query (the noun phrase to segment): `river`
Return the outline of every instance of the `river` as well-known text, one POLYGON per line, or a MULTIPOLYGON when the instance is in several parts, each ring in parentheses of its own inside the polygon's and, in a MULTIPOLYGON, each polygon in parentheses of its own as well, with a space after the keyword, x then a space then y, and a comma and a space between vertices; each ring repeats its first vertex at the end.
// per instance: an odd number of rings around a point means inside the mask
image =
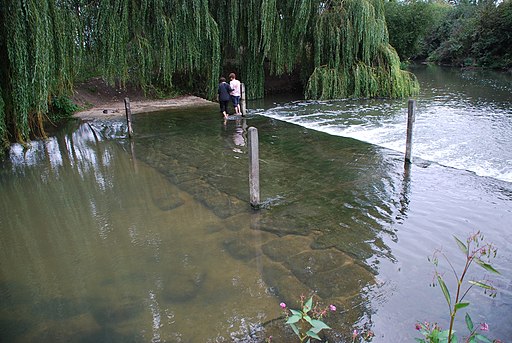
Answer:
MULTIPOLYGON (((325 319, 333 329, 325 332, 329 341, 349 342, 353 328, 369 327, 375 334, 374 342, 414 341, 416 321, 435 321, 447 327, 447 307, 439 287, 430 287, 434 270, 427 257, 440 247, 458 271, 465 262, 452 236, 463 238, 479 229, 499 248, 494 265, 502 274, 493 278, 497 293, 493 299, 474 289, 467 295, 471 305, 462 311, 455 328, 464 334, 463 315, 467 308, 476 323, 489 322, 489 337, 511 340, 510 313, 512 306, 512 244, 511 121, 511 77, 489 72, 416 67, 422 90, 417 102, 412 165, 404 167, 406 100, 313 101, 273 99, 250 103, 247 119, 222 121, 215 104, 134 116, 135 139, 127 139, 123 121, 99 120, 85 124, 72 122, 47 140, 32 142, 28 151, 15 144, 0 168, 0 336, 2 342, 260 342, 272 335, 274 342, 288 342, 294 333, 284 327, 279 302, 297 309, 299 296, 314 291, 321 304, 336 304, 337 310, 325 319), (251 125, 259 130, 262 210, 253 211, 248 204, 247 157, 247 129, 251 125)), ((442 260, 440 266, 452 288, 448 265, 442 260)), ((485 274, 476 265, 468 277, 479 278, 485 274)))

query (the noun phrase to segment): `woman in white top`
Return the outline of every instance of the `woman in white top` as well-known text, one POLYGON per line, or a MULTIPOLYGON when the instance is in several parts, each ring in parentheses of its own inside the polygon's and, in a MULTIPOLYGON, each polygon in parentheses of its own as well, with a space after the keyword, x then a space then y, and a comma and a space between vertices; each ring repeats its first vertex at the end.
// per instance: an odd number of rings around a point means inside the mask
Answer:
POLYGON ((229 76, 230 80, 230 87, 234 90, 230 93, 231 97, 231 101, 232 100, 236 115, 240 115, 241 114, 240 105, 241 89, 241 85, 240 81, 236 79, 236 75, 232 72, 229 76))

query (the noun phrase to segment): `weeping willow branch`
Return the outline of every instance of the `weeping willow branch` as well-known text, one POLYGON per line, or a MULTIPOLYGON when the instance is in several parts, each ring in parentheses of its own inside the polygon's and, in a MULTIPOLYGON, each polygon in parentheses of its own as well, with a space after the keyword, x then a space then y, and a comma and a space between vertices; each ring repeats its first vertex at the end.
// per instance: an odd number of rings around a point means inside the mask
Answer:
POLYGON ((382 1, 376 0, 332 0, 328 8, 324 8, 317 16, 314 31, 314 60, 315 68, 307 83, 305 95, 309 98, 316 98, 325 99, 351 97, 403 97, 417 93, 419 88, 418 83, 413 74, 400 70, 400 61, 396 52, 389 44, 387 31, 385 23, 382 1))
POLYGON ((30 139, 30 135, 44 136, 43 119, 48 111, 48 105, 52 95, 60 95, 71 91, 73 72, 73 64, 74 52, 76 48, 77 30, 66 30, 68 24, 73 22, 73 16, 64 2, 56 2, 52 0, 4 0, 1 2, 2 24, 0 31, 2 35, 2 44, 7 52, 5 58, 6 67, 0 70, 3 106, 0 110, 0 117, 3 121, 0 125, 0 139, 4 141, 8 138, 8 129, 12 139, 22 143, 30 139))
MULTIPOLYGON (((213 98, 220 68, 219 28, 210 13, 207 0, 182 0, 178 1, 150 0, 135 1, 121 0, 109 1, 102 1, 98 10, 98 30, 94 32, 93 40, 98 42, 98 56, 102 62, 102 75, 113 85, 117 80, 122 88, 128 80, 143 87, 154 84, 169 88, 173 87, 173 75, 178 72, 193 75, 208 75, 207 97, 213 98)), ((190 84, 195 82, 191 77, 190 84)))
POLYGON ((400 69, 400 62, 394 49, 389 45, 382 0, 113 0, 109 1, 87 0, 0 0, 0 55, 6 62, 0 69, 0 140, 27 141, 33 135, 44 136, 43 123, 52 97, 69 94, 76 77, 92 60, 97 73, 110 83, 123 88, 128 82, 141 87, 155 86, 170 89, 179 85, 211 99, 215 97, 217 81, 224 64, 228 61, 241 80, 246 84, 248 98, 263 98, 266 71, 274 75, 300 73, 306 97, 326 99, 345 97, 404 97, 418 92, 418 83, 413 75, 400 69))

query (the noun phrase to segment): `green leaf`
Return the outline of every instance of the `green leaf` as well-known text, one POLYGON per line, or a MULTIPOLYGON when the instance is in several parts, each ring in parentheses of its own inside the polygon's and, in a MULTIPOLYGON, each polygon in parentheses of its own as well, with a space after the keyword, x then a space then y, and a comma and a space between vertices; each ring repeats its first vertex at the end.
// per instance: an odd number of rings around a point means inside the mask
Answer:
POLYGON ((441 340, 446 340, 447 342, 449 334, 449 330, 444 330, 442 331, 438 334, 438 338, 441 342, 441 340))
POLYGON ((290 316, 287 321, 286 324, 292 324, 297 322, 303 317, 299 315, 292 315, 294 316, 290 316))
POLYGON ((296 325, 294 324, 290 324, 291 327, 295 334, 300 338, 300 334, 298 329, 296 325))
POLYGON ((322 330, 321 328, 311 327, 310 330, 316 333, 318 333, 322 330))
POLYGON ((304 319, 309 323, 312 325, 312 318, 310 316, 306 315, 302 317, 304 318, 302 319, 304 319))
POLYGON ((466 302, 464 303, 456 303, 455 305, 455 309, 456 311, 460 309, 464 308, 470 305, 471 304, 466 302))
POLYGON ((486 289, 490 290, 494 290, 496 289, 492 286, 479 281, 475 281, 472 280, 468 281, 470 284, 486 289))
POLYGON ((310 330, 306 332, 306 335, 312 338, 314 338, 318 340, 320 340, 322 339, 318 336, 319 335, 311 330, 310 330))
POLYGON ((312 297, 305 303, 304 308, 304 312, 308 312, 312 309, 313 297, 312 297))
POLYGON ((465 244, 456 237, 454 236, 455 241, 456 239, 457 244, 462 252, 466 255, 467 255, 468 251, 468 250, 465 244))
POLYGON ((438 275, 437 278, 442 291, 449 306, 450 308, 451 306, 451 300, 449 291, 445 283, 441 277, 441 276, 438 275))
POLYGON ((496 274, 500 274, 499 270, 498 272, 494 267, 493 268, 490 264, 486 263, 479 259, 475 259, 475 262, 479 265, 485 269, 490 272, 492 272, 496 274))
POLYGON ((320 329, 316 332, 318 332, 323 329, 330 329, 330 328, 327 324, 320 320, 313 319, 310 323, 316 330, 316 328, 320 329))
POLYGON ((474 325, 472 320, 469 314, 467 313, 466 312, 465 319, 466 325, 469 331, 472 332, 474 329, 474 325))
POLYGON ((290 309, 290 310, 293 315, 297 315, 302 316, 302 312, 297 310, 290 309))
POLYGON ((492 343, 492 341, 485 336, 480 334, 476 334, 475 337, 478 340, 485 343, 492 343))

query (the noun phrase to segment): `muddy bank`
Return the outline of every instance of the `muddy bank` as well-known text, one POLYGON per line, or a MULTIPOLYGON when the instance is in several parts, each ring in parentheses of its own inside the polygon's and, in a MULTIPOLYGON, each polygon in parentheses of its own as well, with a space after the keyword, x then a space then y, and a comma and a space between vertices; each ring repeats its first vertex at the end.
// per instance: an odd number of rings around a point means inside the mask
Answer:
MULTIPOLYGON (((130 101, 130 106, 132 114, 152 112, 166 109, 182 107, 205 106, 215 106, 216 103, 194 96, 180 96, 182 97, 160 100, 148 100, 130 101)), ((102 118, 120 117, 125 116, 125 110, 124 99, 117 102, 111 102, 97 105, 93 108, 75 113, 74 116, 83 120, 92 120, 102 118)))
POLYGON ((196 106, 213 106, 217 103, 192 95, 184 95, 162 99, 154 94, 147 94, 141 89, 132 85, 126 85, 123 87, 107 84, 101 77, 95 77, 76 85, 73 92, 72 101, 82 109, 73 116, 85 120, 91 120, 105 118, 121 117, 125 115, 125 110, 124 99, 129 97, 132 114, 151 112, 172 108, 196 106))

